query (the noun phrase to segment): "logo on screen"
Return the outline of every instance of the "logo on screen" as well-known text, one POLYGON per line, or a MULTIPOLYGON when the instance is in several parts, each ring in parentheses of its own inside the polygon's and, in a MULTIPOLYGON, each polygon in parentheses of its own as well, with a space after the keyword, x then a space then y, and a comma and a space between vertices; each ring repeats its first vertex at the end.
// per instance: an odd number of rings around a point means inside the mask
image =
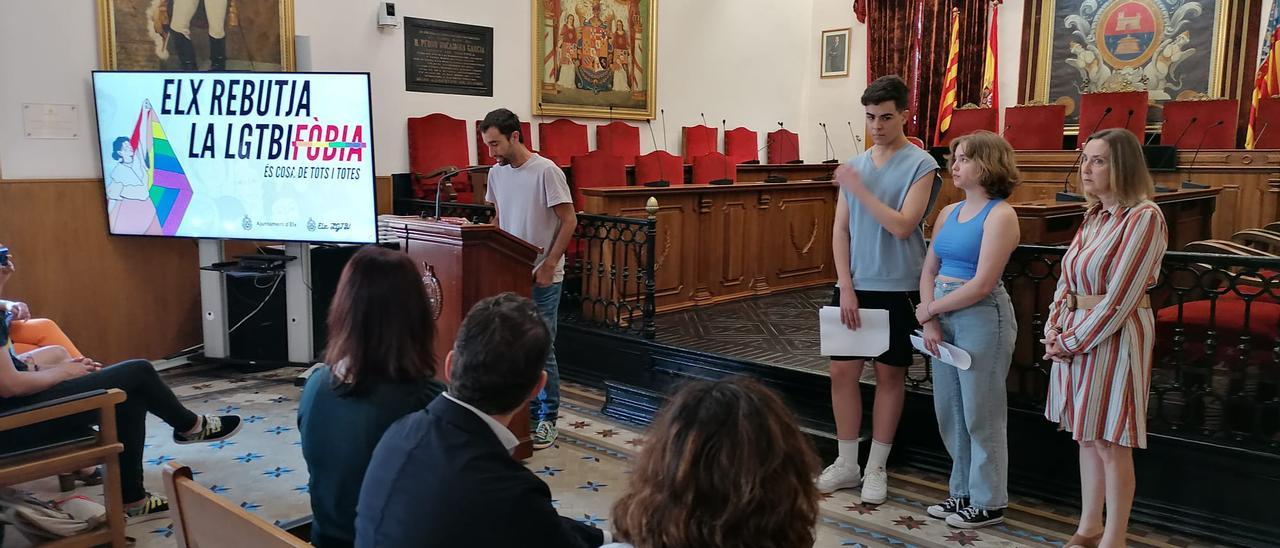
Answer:
POLYGON ((252 229, 253 225, 251 218, 246 214, 242 220, 241 225, 243 229, 247 231, 252 229))

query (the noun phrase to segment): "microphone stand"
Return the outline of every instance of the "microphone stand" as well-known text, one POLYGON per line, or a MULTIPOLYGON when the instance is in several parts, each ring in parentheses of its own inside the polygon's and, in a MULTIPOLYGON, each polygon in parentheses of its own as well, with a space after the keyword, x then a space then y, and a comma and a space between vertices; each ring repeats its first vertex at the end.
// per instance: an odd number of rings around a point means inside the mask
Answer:
POLYGON ((1207 128, 1201 137, 1194 152, 1193 157, 1187 168, 1186 178, 1181 185, 1183 189, 1204 189, 1209 188, 1209 185, 1191 182, 1191 171, 1194 165, 1204 141, 1211 130, 1226 123, 1222 120, 1219 121, 1207 128))
MULTIPOLYGON (((1063 190, 1055 194, 1055 201, 1060 202, 1073 202, 1077 203, 1086 201, 1085 197, 1079 193, 1071 192, 1069 186, 1069 181, 1072 173, 1076 172, 1079 168, 1080 163, 1083 161, 1083 147, 1085 143, 1079 143, 1080 151, 1076 160, 1064 179, 1063 190)), ((1112 107, 1107 107, 1090 132, 1089 135, 1093 134, 1109 114, 1113 111, 1112 107)))

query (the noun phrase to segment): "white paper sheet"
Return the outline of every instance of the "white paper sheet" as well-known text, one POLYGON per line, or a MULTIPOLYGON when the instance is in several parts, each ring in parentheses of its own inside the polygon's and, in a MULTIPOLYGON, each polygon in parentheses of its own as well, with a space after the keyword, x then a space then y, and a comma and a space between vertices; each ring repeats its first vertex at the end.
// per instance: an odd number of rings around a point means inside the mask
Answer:
POLYGON ((875 357, 887 351, 889 347, 889 315, 887 310, 875 309, 859 309, 861 325, 857 331, 849 329, 840 321, 840 308, 828 306, 821 309, 819 314, 820 332, 820 354, 826 356, 860 356, 875 357))
MULTIPOLYGON (((943 362, 954 366, 962 370, 968 370, 971 366, 971 356, 964 350, 945 342, 941 342, 938 346, 939 356, 934 356, 943 362)), ((915 348, 928 355, 929 353, 924 344, 922 331, 917 330, 910 337, 912 343, 915 348)))

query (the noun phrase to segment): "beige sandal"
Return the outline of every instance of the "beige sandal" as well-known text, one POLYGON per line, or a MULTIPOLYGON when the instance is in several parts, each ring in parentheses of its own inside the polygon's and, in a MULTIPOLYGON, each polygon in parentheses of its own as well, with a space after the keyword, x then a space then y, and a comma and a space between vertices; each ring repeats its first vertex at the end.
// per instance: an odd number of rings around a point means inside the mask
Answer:
POLYGON ((1077 533, 1072 536, 1065 546, 1065 548, 1098 548, 1103 534, 1102 532, 1092 536, 1085 536, 1077 533))

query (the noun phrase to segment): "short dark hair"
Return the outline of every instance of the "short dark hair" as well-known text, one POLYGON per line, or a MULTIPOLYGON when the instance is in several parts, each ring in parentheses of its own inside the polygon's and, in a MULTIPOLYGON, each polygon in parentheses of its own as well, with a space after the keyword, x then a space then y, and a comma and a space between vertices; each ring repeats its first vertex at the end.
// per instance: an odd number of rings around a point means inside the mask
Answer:
POLYGON ((434 353, 435 323, 421 275, 412 259, 405 253, 371 245, 361 249, 348 261, 341 274, 327 319, 328 336, 324 359, 332 368, 345 361, 345 380, 334 378, 335 384, 344 395, 366 395, 369 387, 378 382, 405 383, 424 382, 433 378, 436 371, 436 359, 434 353))
MULTIPOLYGON (((514 132, 520 131, 521 127, 520 119, 511 111, 505 108, 499 108, 487 114, 478 127, 478 131, 482 133, 486 131, 490 128, 497 128, 500 134, 510 139, 514 132)), ((523 142, 523 135, 521 135, 521 141, 523 142)))
POLYGON ((482 300, 472 307, 461 324, 453 349, 454 354, 450 382, 450 394, 488 414, 497 415, 512 412, 521 406, 538 382, 552 344, 549 328, 531 299, 508 292, 482 300))
POLYGON ((122 160, 122 157, 118 154, 123 143, 130 142, 130 138, 121 136, 115 139, 112 146, 112 159, 118 161, 122 160))
POLYGON ((893 101, 898 112, 908 109, 909 90, 904 80, 897 75, 886 75, 878 78, 868 85, 861 97, 861 105, 868 106, 883 103, 887 101, 893 101))

